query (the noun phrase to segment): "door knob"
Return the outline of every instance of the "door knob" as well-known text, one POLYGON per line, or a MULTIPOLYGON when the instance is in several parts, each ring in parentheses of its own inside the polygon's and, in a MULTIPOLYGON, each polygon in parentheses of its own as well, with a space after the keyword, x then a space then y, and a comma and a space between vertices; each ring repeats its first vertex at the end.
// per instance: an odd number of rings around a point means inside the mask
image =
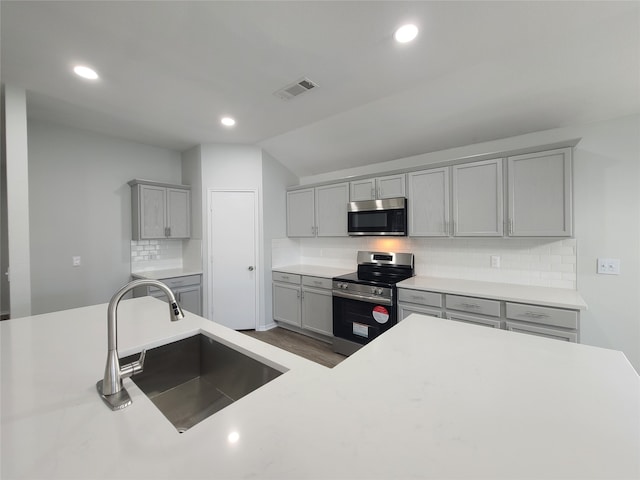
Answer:
POLYGON ((249 271, 253 271, 254 269, 254 267, 253 266, 249 266, 248 269, 249 271))

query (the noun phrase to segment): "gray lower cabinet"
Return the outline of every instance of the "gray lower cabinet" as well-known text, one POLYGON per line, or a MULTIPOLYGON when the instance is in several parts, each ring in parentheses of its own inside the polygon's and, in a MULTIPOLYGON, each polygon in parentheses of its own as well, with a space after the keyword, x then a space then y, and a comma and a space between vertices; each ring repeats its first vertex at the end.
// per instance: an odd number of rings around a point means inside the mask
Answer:
POLYGON ((442 294, 438 293, 414 290, 398 288, 398 321, 402 321, 410 315, 415 313, 442 318, 442 294))
POLYGON ((333 281, 329 278, 291 274, 273 271, 272 275, 273 281, 273 317, 276 321, 301 328, 303 333, 307 331, 326 336, 333 336, 332 295, 331 289, 333 281))
POLYGON ((484 299, 473 297, 445 294, 446 318, 455 321, 502 329, 501 310, 501 302, 497 300, 484 299))
POLYGON ((525 304, 496 299, 489 299, 402 288, 398 287, 398 320, 401 321, 413 313, 445 318, 449 320, 483 326, 577 343, 579 339, 579 311, 575 310, 529 304, 525 304))
MULTIPOLYGON (((274 320, 296 326, 301 328, 301 288, 299 284, 282 283, 273 281, 273 316, 274 320)), ((296 275, 295 277, 300 277, 296 275)))
POLYGON ((579 341, 579 312, 574 310, 545 307, 534 305, 506 302, 506 328, 511 331, 524 333, 576 343, 579 341))
MULTIPOLYGON (((160 279, 160 281, 166 284, 173 292, 178 302, 183 309, 194 314, 202 316, 202 296, 201 275, 189 275, 187 276, 173 277, 160 279)), ((166 301, 166 295, 160 290, 154 287, 146 286, 136 287, 133 292, 133 297, 139 297, 148 295, 166 301)))

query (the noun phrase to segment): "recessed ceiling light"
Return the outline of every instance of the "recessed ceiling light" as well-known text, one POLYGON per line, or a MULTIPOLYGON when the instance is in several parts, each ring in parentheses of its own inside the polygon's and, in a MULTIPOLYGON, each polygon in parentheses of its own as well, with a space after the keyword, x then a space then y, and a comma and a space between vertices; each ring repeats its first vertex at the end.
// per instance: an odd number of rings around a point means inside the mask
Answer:
POLYGON ((88 67, 80 65, 76 66, 75 66, 73 70, 75 74, 81 77, 86 79, 95 80, 99 78, 98 74, 92 69, 88 67))
POLYGON ((411 41, 417 37, 418 31, 418 27, 412 24, 407 24, 397 29, 394 35, 395 40, 400 43, 406 43, 411 41))
POLYGON ((234 126, 236 122, 233 118, 229 117, 224 117, 221 119, 221 123, 226 126, 234 126))

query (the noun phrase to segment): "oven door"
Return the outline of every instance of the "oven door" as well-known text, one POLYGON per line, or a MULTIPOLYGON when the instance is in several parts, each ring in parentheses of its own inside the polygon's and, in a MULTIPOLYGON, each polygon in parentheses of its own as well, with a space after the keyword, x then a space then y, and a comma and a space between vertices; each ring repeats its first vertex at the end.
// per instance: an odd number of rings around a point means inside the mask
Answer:
POLYGON ((397 323, 397 309, 395 305, 379 303, 382 299, 352 298, 342 292, 335 292, 333 296, 333 336, 353 341, 364 345, 389 329, 397 323))

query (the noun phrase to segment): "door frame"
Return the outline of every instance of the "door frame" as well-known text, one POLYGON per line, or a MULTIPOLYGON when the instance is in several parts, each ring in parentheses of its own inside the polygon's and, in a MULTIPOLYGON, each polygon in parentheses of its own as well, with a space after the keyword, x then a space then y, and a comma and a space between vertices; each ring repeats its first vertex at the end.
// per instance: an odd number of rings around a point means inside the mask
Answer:
POLYGON ((254 311, 255 322, 254 329, 257 330, 260 323, 260 302, 261 274, 262 260, 260 255, 259 240, 260 239, 259 224, 260 215, 259 208, 259 192, 255 189, 222 189, 212 188, 207 190, 207 235, 206 248, 206 261, 205 263, 207 283, 205 286, 207 303, 206 308, 206 318, 213 321, 213 314, 212 310, 213 300, 213 296, 214 274, 212 266, 213 259, 212 242, 214 229, 212 219, 212 195, 215 193, 249 193, 253 194, 254 200, 254 283, 255 292, 254 311))

